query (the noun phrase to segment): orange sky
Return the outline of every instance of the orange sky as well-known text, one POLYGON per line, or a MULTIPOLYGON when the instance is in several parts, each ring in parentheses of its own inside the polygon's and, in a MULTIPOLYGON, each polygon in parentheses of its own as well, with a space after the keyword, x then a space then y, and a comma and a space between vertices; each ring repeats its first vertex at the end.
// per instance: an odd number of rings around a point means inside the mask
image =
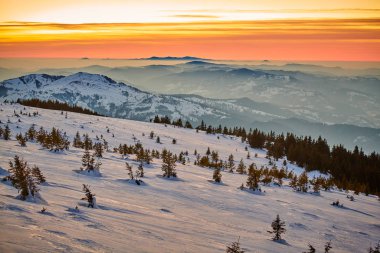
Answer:
POLYGON ((0 0, 0 57, 55 57, 128 58, 148 57, 153 55, 164 56, 179 56, 190 55, 208 58, 246 60, 254 59, 293 60, 380 61, 380 1, 376 0, 359 1, 345 0, 328 0, 311 1, 291 0, 285 1, 265 0, 237 0, 233 1, 195 0, 191 1, 157 0, 122 1, 118 0, 99 1, 93 0, 68 0, 64 1, 50 0, 23 1, 19 0, 8 1, 0 0))

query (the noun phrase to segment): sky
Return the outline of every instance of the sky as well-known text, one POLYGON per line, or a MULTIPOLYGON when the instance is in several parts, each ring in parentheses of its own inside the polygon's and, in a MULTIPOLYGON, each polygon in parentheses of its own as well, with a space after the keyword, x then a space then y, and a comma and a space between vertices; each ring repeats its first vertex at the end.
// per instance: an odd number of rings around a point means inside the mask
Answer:
POLYGON ((300 0, 194 0, 190 1, 178 0, 109 0, 105 1, 93 0, 11 0, 0 0, 0 57, 85 58, 138 58, 155 56, 183 56, 188 55, 214 59, 253 60, 348 61, 380 61, 380 0, 320 0, 316 1, 300 0))

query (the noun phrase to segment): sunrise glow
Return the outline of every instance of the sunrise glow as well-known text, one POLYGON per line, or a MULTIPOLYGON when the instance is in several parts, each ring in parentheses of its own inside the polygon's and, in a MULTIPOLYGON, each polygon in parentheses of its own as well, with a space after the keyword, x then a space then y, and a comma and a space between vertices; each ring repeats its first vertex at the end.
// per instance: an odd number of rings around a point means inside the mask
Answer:
POLYGON ((299 0, 285 1, 214 1, 210 0, 198 1, 127 1, 109 0, 105 6, 103 1, 2 1, 0 15, 0 57, 58 57, 127 58, 146 57, 154 55, 164 56, 169 55, 175 56, 192 55, 216 59, 234 59, 239 60, 262 59, 285 60, 325 60, 378 61, 380 57, 380 2, 375 0, 371 1, 303 1, 299 0))

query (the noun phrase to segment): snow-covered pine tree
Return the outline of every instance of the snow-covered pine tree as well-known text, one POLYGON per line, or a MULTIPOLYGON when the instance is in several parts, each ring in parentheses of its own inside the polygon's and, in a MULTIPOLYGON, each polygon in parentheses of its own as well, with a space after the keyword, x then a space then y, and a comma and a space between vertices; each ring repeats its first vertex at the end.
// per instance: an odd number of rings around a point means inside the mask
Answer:
POLYGON ((90 154, 89 150, 86 149, 82 157, 82 167, 79 169, 84 170, 90 171, 94 170, 94 157, 90 155, 90 154))
POLYGON ((81 199, 84 200, 86 200, 88 203, 88 207, 94 208, 96 205, 96 201, 95 194, 92 193, 88 185, 83 184, 83 189, 82 189, 85 194, 85 197, 81 199))
POLYGON ((230 246, 227 246, 226 253, 244 253, 245 251, 240 248, 240 241, 239 243, 240 238, 241 237, 239 237, 237 242, 233 242, 230 246))
POLYGON ((213 180, 218 183, 222 182, 221 181, 222 175, 219 167, 217 167, 214 169, 213 176, 213 180))
POLYGON ((237 173, 241 174, 245 174, 246 172, 246 167, 243 161, 243 159, 241 159, 238 166, 236 170, 237 173))
POLYGON ((277 215, 275 220, 271 223, 272 231, 267 231, 272 234, 273 234, 272 240, 273 239, 275 241, 281 240, 281 235, 286 232, 285 226, 285 222, 280 219, 279 215, 277 215))

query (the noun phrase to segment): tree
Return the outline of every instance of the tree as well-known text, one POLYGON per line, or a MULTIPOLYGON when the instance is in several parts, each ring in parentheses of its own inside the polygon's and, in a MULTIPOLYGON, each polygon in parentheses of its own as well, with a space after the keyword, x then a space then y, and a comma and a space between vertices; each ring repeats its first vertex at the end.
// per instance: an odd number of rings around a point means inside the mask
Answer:
POLYGON ((246 167, 243 161, 243 159, 241 159, 238 166, 236 170, 239 174, 245 174, 246 172, 246 167))
POLYGON ((285 226, 285 222, 280 219, 279 215, 277 215, 276 219, 271 223, 272 231, 267 231, 273 235, 272 239, 275 241, 281 240, 281 234, 285 233, 286 231, 285 226))
POLYGON ((80 136, 79 131, 77 131, 76 135, 73 140, 73 146, 77 148, 81 148, 83 147, 83 143, 80 136))
POLYGON ((167 177, 168 178, 173 177, 177 177, 176 170, 175 171, 176 163, 175 165, 176 160, 175 158, 170 151, 165 152, 165 156, 163 152, 162 159, 163 160, 162 165, 163 177, 167 177))
POLYGON ((20 133, 16 135, 16 139, 20 145, 20 146, 25 147, 26 145, 26 139, 27 141, 26 137, 23 137, 21 133, 20 133))
POLYGON ((257 190, 259 189, 259 185, 258 184, 260 180, 261 173, 260 170, 256 170, 254 167, 254 164, 251 164, 248 169, 248 176, 246 184, 247 187, 252 190, 257 190))
POLYGON ((380 253, 380 243, 378 242, 374 249, 371 247, 370 247, 368 252, 371 253, 380 253))
POLYGON ((93 149, 93 146, 92 141, 89 137, 87 133, 84 136, 83 144, 82 148, 86 149, 84 150, 89 150, 93 149))
POLYGON ((128 175, 132 181, 134 179, 134 175, 133 172, 131 164, 130 166, 129 163, 126 162, 126 168, 128 172, 128 175))
POLYGON ((81 199, 84 200, 86 200, 88 203, 88 207, 94 208, 96 204, 96 201, 95 194, 92 193, 88 185, 83 184, 83 189, 81 190, 85 193, 85 197, 81 199))
POLYGON ((310 244, 308 246, 308 251, 306 252, 302 252, 305 253, 315 253, 316 251, 314 247, 310 244))
POLYGON ((102 143, 96 143, 93 145, 94 149, 94 155, 99 158, 100 158, 104 157, 102 156, 104 151, 102 143))
POLYGON ((328 252, 332 249, 331 242, 331 241, 327 242, 326 243, 324 249, 325 249, 325 253, 330 253, 328 252))
POLYGON ((40 170, 38 166, 34 165, 36 166, 33 166, 32 171, 31 169, 32 176, 36 179, 38 184, 40 184, 46 182, 46 178, 45 177, 40 170))
POLYGON ((144 177, 144 170, 143 165, 144 164, 140 163, 136 172, 136 176, 137 178, 140 177, 140 178, 144 177))
POLYGON ((4 127, 6 128, 3 130, 3 139, 6 140, 10 140, 11 136, 11 132, 9 127, 8 124, 4 127))
POLYGON ((209 146, 206 152, 206 154, 208 157, 211 153, 209 146))
POLYGON ((38 181, 33 177, 31 168, 27 165, 27 162, 15 155, 14 160, 14 162, 10 161, 9 163, 10 167, 9 172, 10 173, 9 178, 12 184, 20 193, 20 199, 22 200, 26 200, 28 196, 30 196, 34 197, 35 195, 39 190, 37 187, 38 181))
POLYGON ((213 180, 218 183, 222 182, 221 181, 222 175, 219 167, 218 167, 214 169, 213 176, 213 180))
POLYGON ((299 176, 297 186, 298 186, 298 190, 303 192, 307 192, 308 188, 308 177, 306 171, 305 171, 299 176))
POLYGON ((234 159, 234 158, 232 154, 230 154, 229 158, 228 156, 228 160, 227 167, 229 168, 229 172, 230 172, 232 173, 235 168, 234 159))
POLYGON ((226 253, 244 253, 245 251, 240 248, 240 241, 239 243, 240 238, 241 237, 239 237, 237 242, 234 242, 230 245, 232 246, 227 246, 226 253))
POLYGON ((83 155, 82 158, 82 165, 81 170, 85 170, 90 171, 94 170, 94 157, 90 155, 89 150, 85 150, 83 155))

